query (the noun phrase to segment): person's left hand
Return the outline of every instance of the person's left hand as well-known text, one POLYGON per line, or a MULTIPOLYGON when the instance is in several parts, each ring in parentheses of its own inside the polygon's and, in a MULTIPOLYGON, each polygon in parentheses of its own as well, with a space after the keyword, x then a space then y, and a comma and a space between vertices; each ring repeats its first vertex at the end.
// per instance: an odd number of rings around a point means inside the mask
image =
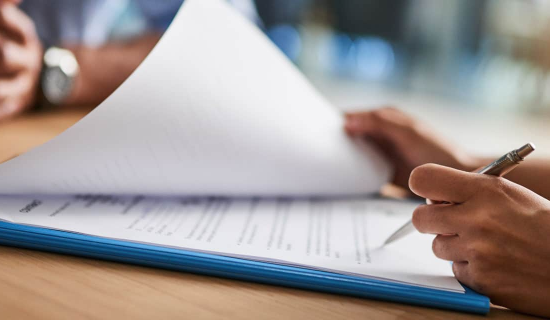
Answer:
POLYGON ((410 189, 419 196, 429 199, 448 202, 451 204, 440 204, 422 205, 416 209, 413 215, 413 224, 422 233, 438 234, 433 242, 433 250, 436 256, 445 260, 453 261, 453 271, 458 280, 475 290, 490 297, 492 302, 518 311, 550 317, 550 201, 521 186, 502 178, 467 172, 433 164, 427 164, 414 169, 410 177, 410 189))
POLYGON ((22 112, 35 103, 41 67, 42 53, 43 49, 37 35, 33 21, 16 6, 21 0, 0 0, 0 121, 11 117, 22 112))

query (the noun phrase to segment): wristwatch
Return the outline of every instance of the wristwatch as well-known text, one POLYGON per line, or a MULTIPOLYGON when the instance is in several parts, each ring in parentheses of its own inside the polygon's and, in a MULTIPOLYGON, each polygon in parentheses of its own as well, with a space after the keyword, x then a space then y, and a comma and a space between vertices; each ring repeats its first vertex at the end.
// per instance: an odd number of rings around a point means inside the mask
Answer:
POLYGON ((75 80, 79 73, 79 66, 75 55, 69 50, 56 47, 51 47, 45 51, 43 59, 43 67, 41 77, 41 90, 44 102, 43 105, 55 106, 63 103, 69 96, 74 88, 75 80))

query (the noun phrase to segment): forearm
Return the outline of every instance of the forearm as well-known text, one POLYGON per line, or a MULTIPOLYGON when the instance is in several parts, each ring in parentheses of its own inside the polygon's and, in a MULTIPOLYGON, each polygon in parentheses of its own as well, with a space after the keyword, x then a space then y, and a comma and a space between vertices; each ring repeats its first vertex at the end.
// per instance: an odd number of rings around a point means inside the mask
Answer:
POLYGON ((78 105, 85 105, 94 106, 99 104, 117 88, 137 67, 149 53, 158 41, 161 35, 155 33, 143 36, 135 40, 129 42, 108 44, 102 47, 95 48, 80 46, 68 48, 75 54, 80 67, 80 71, 78 76, 75 81, 75 85, 71 94, 63 105, 69 106, 78 105))
MULTIPOLYGON (((505 176, 508 180, 512 181, 529 189, 543 197, 550 200, 550 161, 539 158, 528 158, 512 171, 505 176)), ((485 166, 495 160, 494 159, 484 158, 478 161, 479 167, 485 166)))

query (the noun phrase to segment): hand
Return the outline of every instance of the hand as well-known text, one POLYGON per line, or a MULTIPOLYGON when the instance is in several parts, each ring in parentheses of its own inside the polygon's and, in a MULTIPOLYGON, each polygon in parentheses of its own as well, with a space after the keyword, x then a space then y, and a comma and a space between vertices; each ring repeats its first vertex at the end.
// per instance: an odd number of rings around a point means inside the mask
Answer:
POLYGON ((0 121, 4 120, 24 111, 35 103, 36 96, 41 68, 42 52, 42 48, 36 32, 34 24, 31 19, 27 16, 16 6, 19 1, 13 0, 0 0, 0 121))
POLYGON ((550 317, 550 202, 533 192, 506 179, 491 176, 465 172, 433 164, 417 167, 412 173, 410 179, 410 189, 420 197, 453 203, 445 204, 422 205, 416 209, 413 215, 413 224, 422 233, 438 234, 433 242, 433 250, 436 256, 445 260, 453 261, 453 272, 458 280, 475 290, 490 297, 492 302, 521 312, 550 317))
POLYGON ((373 111, 352 113, 346 114, 346 123, 345 128, 348 134, 352 136, 364 137, 378 146, 387 156, 388 160, 392 162, 395 169, 394 184, 408 189, 408 182, 411 171, 417 166, 427 163, 436 163, 467 171, 471 171, 478 167, 478 160, 471 157, 466 153, 458 149, 452 144, 445 141, 436 133, 432 131, 423 124, 394 108, 384 108, 373 111))

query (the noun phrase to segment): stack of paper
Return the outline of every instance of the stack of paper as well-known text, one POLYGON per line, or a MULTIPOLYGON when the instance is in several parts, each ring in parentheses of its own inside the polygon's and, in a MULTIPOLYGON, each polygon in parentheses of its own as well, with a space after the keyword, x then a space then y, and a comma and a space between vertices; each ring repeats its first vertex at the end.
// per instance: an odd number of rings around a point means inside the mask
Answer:
MULTIPOLYGON (((339 111, 322 98, 289 61, 252 25, 221 0, 187 0, 158 45, 135 72, 115 93, 84 119, 53 140, 0 166, 0 219, 7 222, 106 238, 294 266, 460 293, 465 291, 453 276, 449 263, 437 259, 431 252, 431 237, 418 234, 387 247, 380 247, 385 238, 409 218, 417 203, 382 200, 372 196, 388 179, 391 173, 384 159, 368 144, 350 139, 343 132, 343 118, 339 111)), ((33 239, 27 235, 25 244, 33 239)))

